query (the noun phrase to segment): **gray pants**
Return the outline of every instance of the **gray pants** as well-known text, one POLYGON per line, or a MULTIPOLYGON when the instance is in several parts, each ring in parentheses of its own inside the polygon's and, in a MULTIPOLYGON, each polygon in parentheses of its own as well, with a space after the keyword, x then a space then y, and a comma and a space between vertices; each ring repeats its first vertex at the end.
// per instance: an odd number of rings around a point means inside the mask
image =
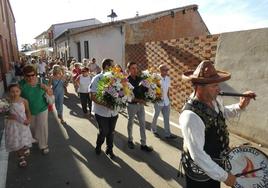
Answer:
POLYGON ((145 123, 145 114, 144 105, 140 104, 128 104, 127 108, 128 114, 128 139, 129 141, 133 141, 132 131, 133 129, 133 124, 135 116, 136 114, 138 119, 140 128, 141 145, 146 145, 146 139, 145 128, 146 130, 145 123))
POLYGON ((164 122, 165 136, 169 136, 171 135, 170 128, 169 120, 170 112, 170 105, 166 106, 159 106, 159 105, 155 103, 154 106, 154 115, 153 120, 151 124, 151 128, 153 133, 156 133, 157 132, 157 128, 156 125, 158 117, 160 113, 161 111, 163 116, 164 122))

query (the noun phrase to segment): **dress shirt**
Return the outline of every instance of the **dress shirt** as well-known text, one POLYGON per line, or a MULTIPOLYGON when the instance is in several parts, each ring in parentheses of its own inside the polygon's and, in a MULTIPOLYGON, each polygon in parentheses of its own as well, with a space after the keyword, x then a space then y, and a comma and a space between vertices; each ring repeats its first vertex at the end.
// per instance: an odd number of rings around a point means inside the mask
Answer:
POLYGON ((164 76, 166 77, 161 77, 161 85, 162 99, 161 101, 157 103, 160 106, 168 106, 170 104, 169 95, 168 97, 168 92, 170 85, 170 80, 169 76, 164 76))

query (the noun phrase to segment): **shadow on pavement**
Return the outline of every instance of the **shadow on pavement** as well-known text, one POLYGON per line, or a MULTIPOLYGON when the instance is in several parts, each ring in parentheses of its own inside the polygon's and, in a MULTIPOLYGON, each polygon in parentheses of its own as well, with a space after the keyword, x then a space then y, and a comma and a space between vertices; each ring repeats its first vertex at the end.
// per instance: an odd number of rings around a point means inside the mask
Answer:
POLYGON ((79 152, 73 152, 73 155, 89 169, 93 173, 100 179, 104 180, 112 187, 154 187, 137 173, 127 164, 123 160, 118 157, 114 160, 114 162, 109 159, 103 151, 99 157, 95 153, 94 146, 87 140, 82 137, 69 125, 65 124, 64 127, 69 137, 68 144, 69 145, 75 148, 79 152), (131 176, 131 180, 129 179, 131 176), (130 184, 128 183, 133 182, 130 184))
MULTIPOLYGON (((165 133, 165 132, 164 128, 159 126, 158 124, 157 127, 157 132, 158 132, 160 136, 161 137, 157 138, 164 142, 180 150, 184 149, 183 148, 183 138, 179 136, 177 135, 175 136, 178 136, 176 139, 167 139, 164 137, 165 133)), ((146 129, 151 132, 151 122, 146 121, 145 123, 146 125, 146 129)), ((127 119, 128 117, 127 110, 123 111, 120 114, 127 119)), ((134 120, 134 125, 139 126, 139 123, 136 116, 134 120)), ((127 129, 127 124, 126 127, 127 129)), ((146 134, 148 134, 147 132, 146 134)))
POLYGON ((14 152, 9 157, 8 170, 7 177, 6 188, 16 188, 20 187, 33 188, 43 188, 66 187, 87 187, 85 180, 81 173, 73 156, 73 153, 69 146, 68 142, 64 135, 61 127, 56 120, 53 113, 49 113, 49 140, 50 154, 43 156, 35 144, 31 150, 32 153, 28 159, 28 166, 24 169, 19 168, 17 165, 17 159, 14 152))
POLYGON ((81 102, 80 104, 80 98, 76 95, 72 93, 68 93, 68 94, 64 96, 64 104, 66 107, 70 109, 70 115, 80 118, 84 118, 84 117, 81 106, 80 107, 81 102))
MULTIPOLYGON (((178 166, 174 167, 171 166, 160 158, 159 154, 155 151, 151 153, 144 153, 144 152, 140 150, 140 144, 136 144, 134 150, 130 150, 127 146, 127 144, 128 138, 124 135, 116 131, 115 133, 114 140, 114 145, 129 156, 135 160, 139 162, 143 162, 147 164, 153 171, 164 179, 166 180, 170 180, 172 179, 178 182, 179 184, 184 185, 184 179, 181 179, 177 177, 177 171, 179 164, 179 153, 178 151, 178 156, 174 156, 178 159, 178 166)), ((164 138, 162 138, 164 142, 177 148, 182 148, 182 139, 183 138, 179 137, 177 139, 171 140, 167 140, 164 138), (179 147, 178 145, 179 142, 179 147)), ((89 120, 97 129, 98 127, 97 123, 94 118, 89 119, 89 120)), ((123 161, 119 158, 117 157, 116 161, 122 161, 121 164, 123 161)), ((119 121, 118 121, 116 126, 121 126, 119 121)), ((164 129, 163 128, 159 128, 159 129, 164 133, 164 129)), ((139 122, 134 122, 135 124, 139 122)), ((103 145, 105 146, 105 142, 103 145)), ((139 185, 138 183, 137 186, 139 185)))
POLYGON ((153 171, 167 181, 172 179, 176 181, 181 185, 184 185, 184 180, 177 177, 177 171, 179 164, 179 154, 178 152, 178 156, 173 156, 178 159, 178 166, 174 167, 169 165, 169 164, 162 160, 157 151, 154 151, 150 153, 147 153, 140 150, 140 144, 135 143, 135 149, 129 149, 127 145, 128 138, 122 134, 118 132, 116 132, 114 139, 114 143, 116 147, 123 151, 125 153, 130 157, 139 162, 143 162, 147 164, 153 171))

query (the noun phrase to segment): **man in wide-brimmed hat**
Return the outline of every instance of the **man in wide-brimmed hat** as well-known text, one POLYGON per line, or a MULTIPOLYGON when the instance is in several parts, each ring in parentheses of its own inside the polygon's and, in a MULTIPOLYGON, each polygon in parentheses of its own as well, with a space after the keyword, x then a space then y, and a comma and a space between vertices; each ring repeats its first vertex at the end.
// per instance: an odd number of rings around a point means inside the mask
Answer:
MULTIPOLYGON (((182 77, 185 81, 190 81, 194 87, 194 91, 190 99, 185 105, 179 119, 179 123, 181 128, 184 140, 184 150, 182 156, 182 161, 186 174, 186 187, 189 188, 203 187, 210 188, 220 188, 220 182, 224 182, 227 186, 234 186, 236 181, 236 177, 230 173, 226 172, 215 159, 220 159, 223 154, 229 149, 229 135, 225 121, 226 118, 238 116, 242 109, 244 109, 250 103, 250 97, 241 97, 239 103, 227 106, 224 106, 216 99, 220 91, 219 83, 231 79, 231 74, 230 73, 223 71, 216 70, 212 61, 206 60, 201 62, 195 71, 189 71, 184 73, 182 77), (204 177, 203 175, 193 176, 194 170, 192 165, 184 165, 190 162, 191 159, 207 176, 204 177)), ((244 92, 251 96, 255 96, 255 93, 251 91, 244 92)))

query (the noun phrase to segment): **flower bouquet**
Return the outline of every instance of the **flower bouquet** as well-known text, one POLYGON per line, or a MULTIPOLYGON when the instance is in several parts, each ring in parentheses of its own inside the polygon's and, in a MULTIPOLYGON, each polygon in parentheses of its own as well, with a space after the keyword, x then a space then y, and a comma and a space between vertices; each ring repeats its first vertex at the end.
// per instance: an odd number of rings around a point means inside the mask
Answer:
POLYGON ((150 102, 155 103, 161 101, 162 96, 161 87, 161 76, 155 73, 151 73, 147 70, 144 71, 142 71, 141 75, 141 79, 142 79, 139 85, 141 86, 141 92, 139 92, 143 95, 142 97, 146 102, 150 102))
POLYGON ((127 78, 127 74, 121 71, 122 70, 118 67, 114 67, 109 71, 104 73, 102 78, 99 80, 97 89, 96 98, 99 102, 103 103, 112 109, 118 111, 126 107, 127 106, 127 102, 131 101, 134 97, 133 90, 133 86, 129 83, 127 78))
POLYGON ((1 100, 0 98, 0 116, 4 116, 8 115, 8 113, 10 109, 10 104, 7 99, 2 98, 1 100))

